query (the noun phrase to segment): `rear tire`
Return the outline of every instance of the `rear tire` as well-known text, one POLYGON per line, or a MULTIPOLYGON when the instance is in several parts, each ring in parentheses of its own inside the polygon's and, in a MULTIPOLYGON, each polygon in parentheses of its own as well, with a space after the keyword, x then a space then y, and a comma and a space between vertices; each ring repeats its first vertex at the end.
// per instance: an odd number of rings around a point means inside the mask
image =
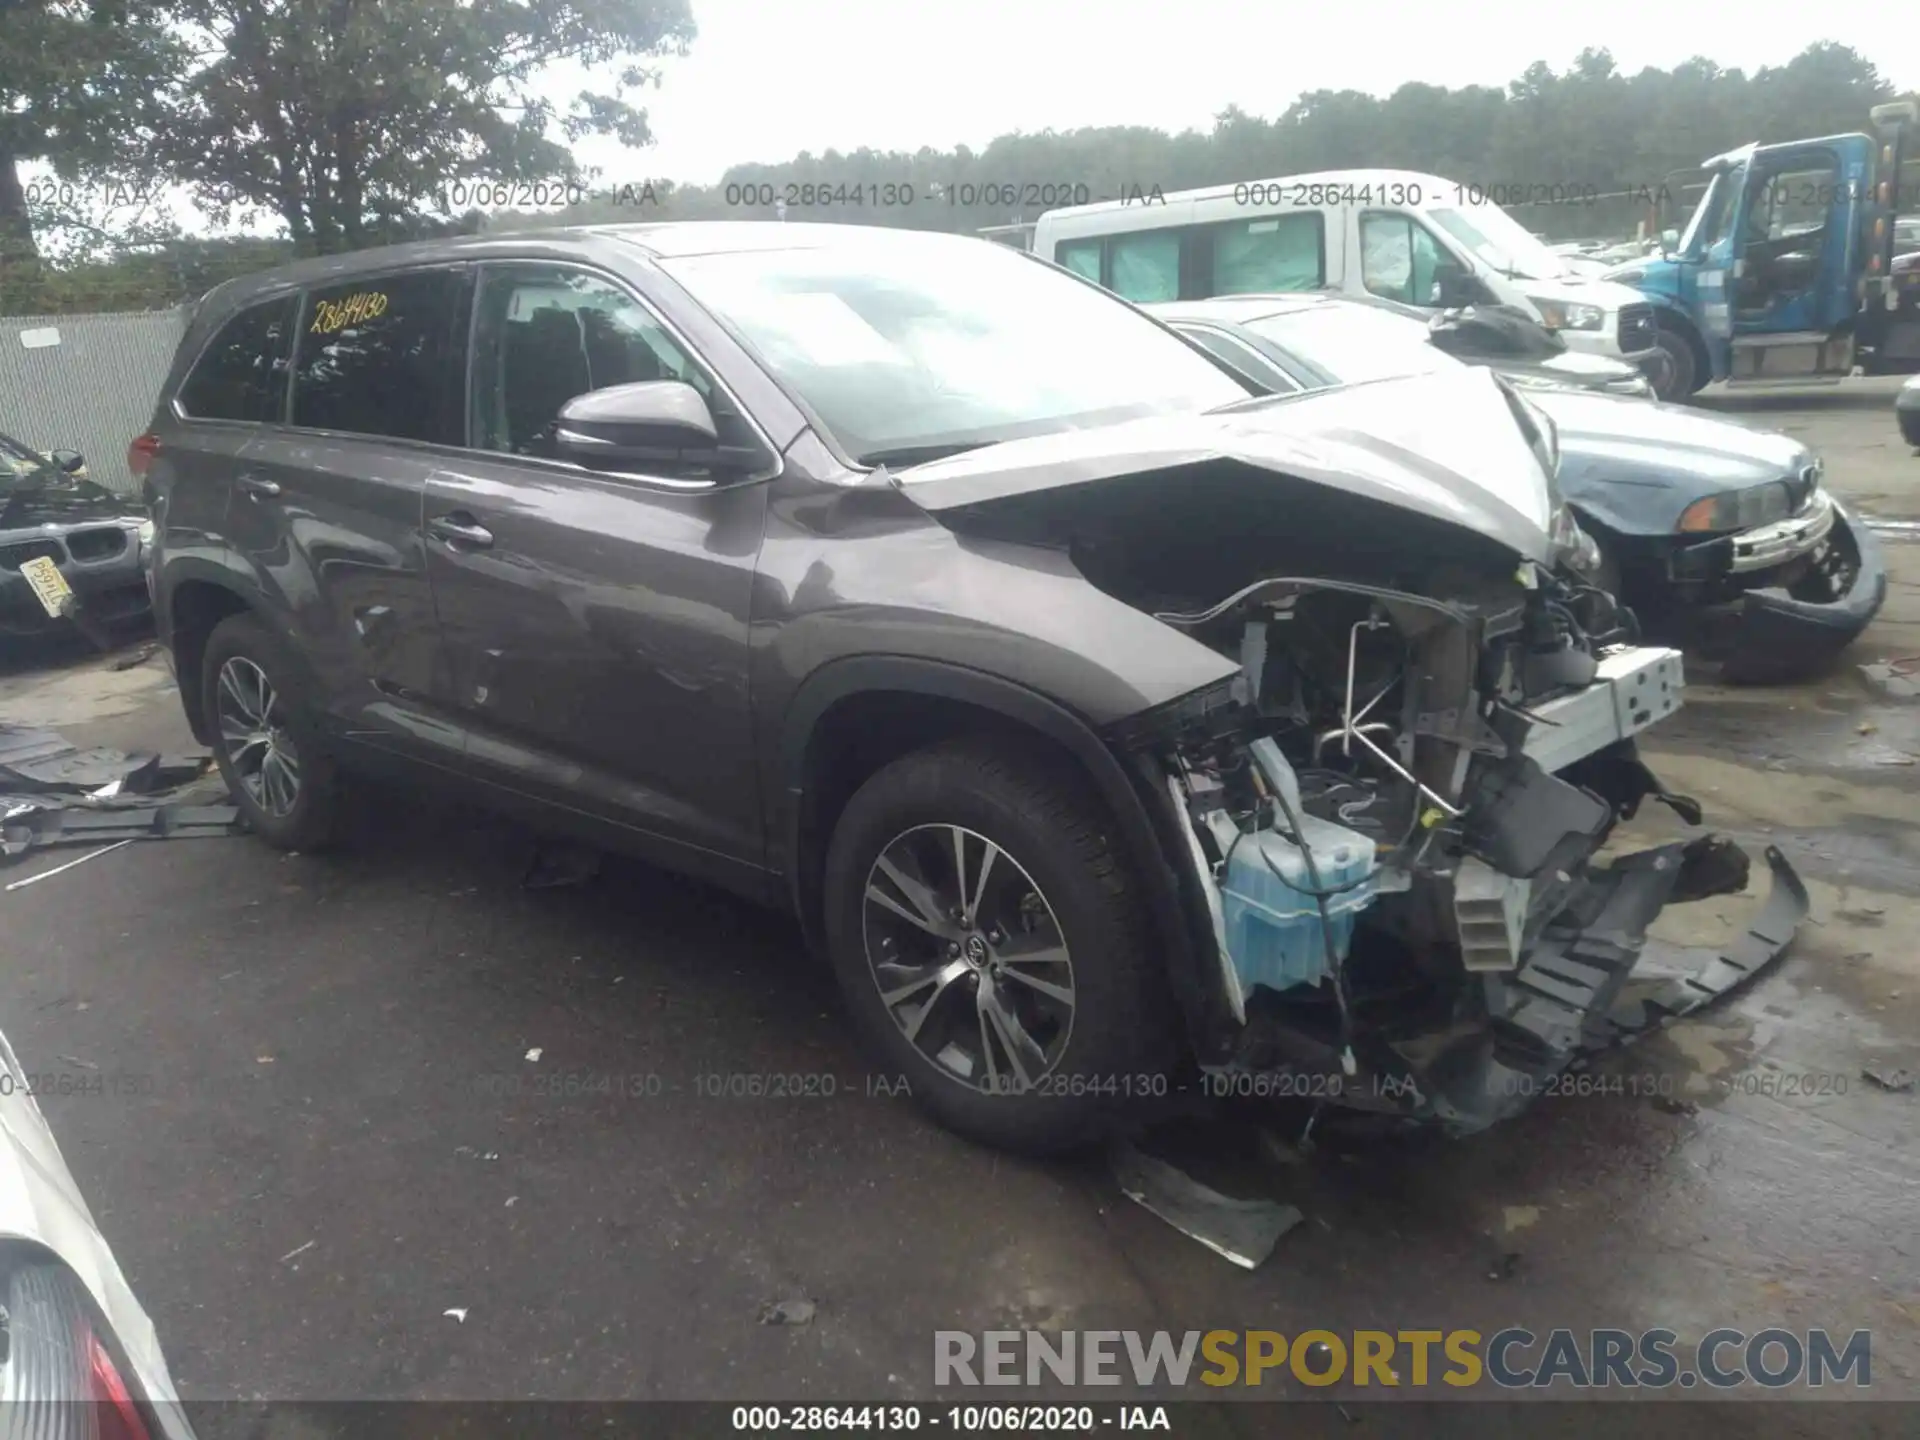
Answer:
POLYGON ((212 732, 214 757, 237 806, 253 830, 270 844, 287 850, 318 850, 334 842, 339 780, 334 762, 323 752, 298 668, 284 646, 253 614, 238 614, 220 621, 208 638, 202 661, 202 711, 212 732))
POLYGON ((906 1077, 915 1100, 950 1129, 988 1145, 1029 1153, 1055 1152, 1104 1139, 1172 1088, 1177 1049, 1171 1004, 1138 879, 1117 844, 1113 822, 1095 793, 1062 760, 1004 742, 972 740, 940 745, 896 760, 865 781, 841 815, 826 857, 823 899, 829 952, 849 1011, 890 1077, 906 1077))

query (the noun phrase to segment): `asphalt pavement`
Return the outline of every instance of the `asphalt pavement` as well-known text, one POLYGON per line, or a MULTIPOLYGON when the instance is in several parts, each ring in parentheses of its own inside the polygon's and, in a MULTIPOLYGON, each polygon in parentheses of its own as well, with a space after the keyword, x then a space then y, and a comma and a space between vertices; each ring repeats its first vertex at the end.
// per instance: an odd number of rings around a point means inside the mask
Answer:
MULTIPOLYGON (((1882 521, 1895 581, 1887 612, 1828 678, 1779 690, 1696 688, 1645 748, 1664 780, 1706 801, 1710 826, 1787 849, 1814 891, 1814 919, 1785 963, 1736 1000, 1619 1056, 1612 1074, 1668 1077, 1667 1093, 1557 1095, 1482 1137, 1287 1150, 1261 1144, 1244 1110, 1187 1140, 1213 1152, 1221 1187, 1290 1201, 1307 1217, 1255 1272, 1231 1266, 1121 1196, 1099 1157, 1035 1164, 973 1147, 932 1126, 860 1052, 791 924, 696 885, 620 860, 580 887, 525 889, 529 838, 500 823, 409 794, 368 800, 345 852, 285 857, 248 838, 139 843, 0 899, 0 1021, 29 1071, 103 1078, 102 1093, 47 1095, 42 1107, 192 1401, 541 1398, 889 1399, 929 1395, 935 1330, 1046 1329, 1668 1328, 1694 1338, 1718 1326, 1871 1329, 1875 1395, 1920 1399, 1920 1094, 1879 1089, 1863 1070, 1920 1069, 1920 705, 1876 696, 1855 664, 1920 653, 1920 552, 1898 525, 1920 521, 1920 459, 1898 443, 1887 402, 1850 391, 1708 401, 1738 419, 1799 431, 1828 455, 1830 485, 1882 521), (803 1324, 764 1323, 770 1307, 797 1301, 803 1324)), ((0 674, 0 719, 54 724, 79 742, 166 749, 189 745, 163 656, 119 673, 89 654, 46 650, 0 674)), ((1656 933, 1697 944, 1736 934, 1757 895, 1674 908, 1656 933)), ((1316 1408, 1307 1433, 1358 1433, 1316 1408)), ((1261 1399, 1311 1393, 1271 1377, 1261 1399)), ((1648 816, 1632 839, 1675 834, 1648 816)))

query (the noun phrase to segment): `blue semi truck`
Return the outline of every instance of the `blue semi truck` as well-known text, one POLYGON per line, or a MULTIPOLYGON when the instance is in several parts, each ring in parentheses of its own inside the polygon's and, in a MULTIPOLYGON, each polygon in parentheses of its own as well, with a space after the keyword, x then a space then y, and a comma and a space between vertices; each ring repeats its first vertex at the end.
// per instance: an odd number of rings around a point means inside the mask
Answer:
POLYGON ((1606 276, 1639 289, 1655 306, 1658 352, 1642 363, 1661 399, 1682 399, 1709 382, 1779 382, 1920 370, 1920 236, 1911 217, 1920 211, 1920 103, 1907 99, 1872 107, 1872 134, 1842 134, 1764 146, 1746 145, 1705 162, 1708 186, 1683 230, 1663 233, 1660 254, 1614 268, 1606 276))

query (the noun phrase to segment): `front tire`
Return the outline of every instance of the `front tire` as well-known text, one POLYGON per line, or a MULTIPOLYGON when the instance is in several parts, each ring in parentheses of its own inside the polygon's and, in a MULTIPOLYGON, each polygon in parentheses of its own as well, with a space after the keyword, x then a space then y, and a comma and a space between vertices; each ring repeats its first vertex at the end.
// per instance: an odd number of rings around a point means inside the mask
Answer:
POLYGON ((915 1099, 950 1129, 986 1144, 1027 1153, 1052 1153, 1103 1139, 1173 1086, 1174 1029, 1139 882, 1117 844, 1106 808, 1065 761, 1004 743, 964 741, 915 752, 877 771, 854 795, 839 820, 827 855, 823 895, 828 947, 849 1011, 891 1076, 906 1076, 915 1099))
POLYGON ((288 850, 319 850, 334 840, 339 781, 332 759, 324 754, 304 698, 299 670, 277 638, 254 615, 240 614, 223 619, 209 636, 202 662, 202 712, 213 732, 215 760, 236 804, 252 829, 270 844, 288 850))
POLYGON ((1656 325, 1656 352, 1646 363, 1646 372, 1657 398, 1663 402, 1675 402, 1687 399, 1699 388, 1697 358, 1687 337, 1675 326, 1662 322, 1656 325))

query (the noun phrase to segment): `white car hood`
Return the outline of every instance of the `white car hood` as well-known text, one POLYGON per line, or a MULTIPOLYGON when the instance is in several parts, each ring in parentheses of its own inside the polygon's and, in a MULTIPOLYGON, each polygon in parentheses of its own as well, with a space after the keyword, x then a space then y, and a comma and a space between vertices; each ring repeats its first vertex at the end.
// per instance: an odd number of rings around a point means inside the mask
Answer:
MULTIPOLYGON (((1026 494, 1217 461, 1234 461, 1275 475, 1277 501, 1288 479, 1331 488, 1419 513, 1492 538, 1521 557, 1551 563, 1553 498, 1548 478, 1519 425, 1506 391, 1490 371, 1465 366, 1447 371, 1335 388, 1231 410, 1161 416, 997 444, 900 471, 892 479, 920 507, 933 513, 976 507, 1026 494)), ((1169 489, 1168 523, 1178 524, 1178 490, 1169 489)))

